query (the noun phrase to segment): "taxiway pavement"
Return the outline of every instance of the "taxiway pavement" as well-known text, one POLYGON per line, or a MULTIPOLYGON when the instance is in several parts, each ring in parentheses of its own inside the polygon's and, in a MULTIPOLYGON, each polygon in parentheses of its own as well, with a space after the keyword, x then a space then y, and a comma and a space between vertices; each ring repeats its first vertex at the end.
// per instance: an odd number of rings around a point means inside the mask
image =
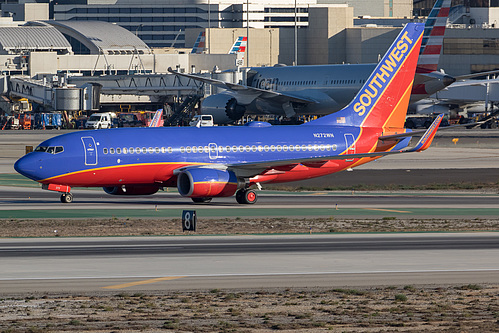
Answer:
POLYGON ((183 237, 86 238, 60 239, 14 239, 2 240, 0 247, 0 256, 2 264, 0 294, 10 294, 32 292, 55 292, 60 293, 157 290, 200 289, 220 288, 309 287, 363 286, 407 284, 499 283, 499 233, 457 233, 424 234, 324 235, 271 236, 183 237))

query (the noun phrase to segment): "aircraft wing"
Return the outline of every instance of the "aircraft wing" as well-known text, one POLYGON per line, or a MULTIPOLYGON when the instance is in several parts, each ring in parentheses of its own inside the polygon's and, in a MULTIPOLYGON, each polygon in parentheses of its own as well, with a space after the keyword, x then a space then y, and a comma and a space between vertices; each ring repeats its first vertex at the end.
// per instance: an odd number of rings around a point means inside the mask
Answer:
POLYGON ((201 77, 196 75, 190 74, 180 73, 168 68, 168 71, 171 73, 194 80, 196 80, 229 90, 242 94, 255 95, 262 98, 273 99, 279 99, 282 104, 289 102, 293 102, 307 104, 318 103, 315 100, 301 96, 297 96, 290 94, 286 94, 277 92, 270 90, 261 89, 244 85, 227 82, 220 80, 209 78, 201 77))
MULTIPOLYGON (((304 164, 316 162, 324 162, 336 160, 340 160, 362 158, 376 158, 384 156, 403 153, 418 152, 426 150, 430 146, 439 127, 444 115, 442 113, 434 120, 432 124, 425 132, 417 144, 411 148, 402 150, 374 152, 354 154, 347 154, 326 156, 307 158, 294 159, 290 160, 267 161, 256 163, 247 163, 230 165, 226 167, 236 172, 236 174, 245 174, 253 172, 254 176, 266 170, 281 166, 286 166, 296 164, 304 164)), ((398 137, 402 137, 414 135, 415 132, 400 134, 398 137)), ((398 135, 393 135, 395 136, 389 136, 393 139, 398 135)))

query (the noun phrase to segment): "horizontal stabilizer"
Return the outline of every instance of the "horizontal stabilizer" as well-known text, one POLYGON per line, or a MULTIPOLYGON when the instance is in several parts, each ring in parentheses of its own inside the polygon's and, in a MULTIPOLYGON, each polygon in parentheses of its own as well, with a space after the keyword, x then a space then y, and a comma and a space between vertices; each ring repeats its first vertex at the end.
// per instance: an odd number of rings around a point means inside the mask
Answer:
POLYGON ((444 116, 444 114, 439 114, 435 119, 431 125, 419 141, 416 146, 408 150, 408 152, 419 152, 427 149, 431 144, 437 131, 444 116))

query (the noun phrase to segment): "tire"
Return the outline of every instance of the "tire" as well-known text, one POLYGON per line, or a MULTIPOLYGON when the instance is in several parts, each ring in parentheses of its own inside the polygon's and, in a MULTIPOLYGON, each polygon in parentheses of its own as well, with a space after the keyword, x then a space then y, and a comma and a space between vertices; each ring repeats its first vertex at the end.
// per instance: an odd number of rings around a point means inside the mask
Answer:
POLYGON ((256 203, 258 198, 256 192, 252 190, 239 190, 236 194, 236 201, 240 204, 252 204, 256 203))
POLYGON ((73 201, 73 195, 70 193, 63 193, 60 198, 60 201, 63 203, 72 203, 73 201))
POLYGON ((202 198, 191 198, 191 200, 195 203, 208 203, 212 201, 212 198, 210 197, 206 197, 202 198))

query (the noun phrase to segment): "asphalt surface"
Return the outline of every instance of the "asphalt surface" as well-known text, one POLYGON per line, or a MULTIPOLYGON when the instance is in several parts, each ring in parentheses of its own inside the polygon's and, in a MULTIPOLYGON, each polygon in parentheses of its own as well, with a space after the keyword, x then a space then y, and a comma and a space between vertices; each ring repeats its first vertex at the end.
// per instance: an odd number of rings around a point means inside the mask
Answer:
POLYGON ((215 286, 240 289, 267 286, 290 287, 321 287, 375 285, 391 285, 399 282, 424 284, 474 281, 482 283, 499 283, 499 233, 462 233, 455 234, 326 235, 276 236, 188 237, 37 239, 16 239, 2 240, 0 247, 0 257, 2 264, 0 293, 5 294, 32 292, 100 292, 122 290, 132 291, 143 290, 208 289, 215 286))

